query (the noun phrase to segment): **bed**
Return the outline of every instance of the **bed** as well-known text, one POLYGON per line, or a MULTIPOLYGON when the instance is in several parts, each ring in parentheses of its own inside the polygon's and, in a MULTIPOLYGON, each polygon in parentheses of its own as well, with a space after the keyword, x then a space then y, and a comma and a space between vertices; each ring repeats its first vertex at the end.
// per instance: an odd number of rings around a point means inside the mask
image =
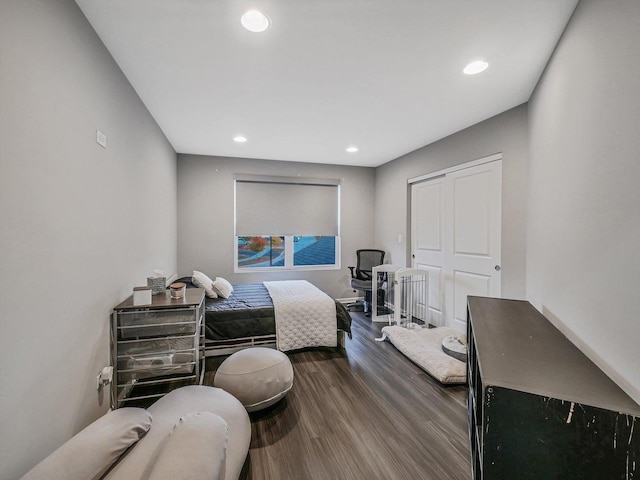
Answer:
MULTIPOLYGON (((276 325, 274 304, 266 286, 261 283, 233 285, 233 292, 229 298, 213 298, 205 297, 205 346, 206 356, 227 355, 241 349, 256 346, 276 347, 276 325)), ((336 310, 336 327, 338 335, 338 345, 344 346, 344 334, 351 338, 351 316, 344 305, 338 301, 334 299, 336 310)), ((184 277, 176 281, 184 282, 188 288, 194 287, 191 277, 184 277)))

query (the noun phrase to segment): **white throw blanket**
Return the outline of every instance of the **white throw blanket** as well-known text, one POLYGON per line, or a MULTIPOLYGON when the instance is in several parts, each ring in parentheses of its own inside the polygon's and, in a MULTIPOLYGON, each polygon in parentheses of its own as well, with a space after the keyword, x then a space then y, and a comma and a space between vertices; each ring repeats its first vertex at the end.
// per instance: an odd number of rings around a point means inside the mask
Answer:
POLYGON ((263 282, 271 297, 274 305, 276 329, 276 342, 278 350, 285 351, 308 347, 324 346, 337 347, 337 326, 335 301, 325 293, 310 283, 304 280, 291 280, 289 281, 277 281, 263 282))

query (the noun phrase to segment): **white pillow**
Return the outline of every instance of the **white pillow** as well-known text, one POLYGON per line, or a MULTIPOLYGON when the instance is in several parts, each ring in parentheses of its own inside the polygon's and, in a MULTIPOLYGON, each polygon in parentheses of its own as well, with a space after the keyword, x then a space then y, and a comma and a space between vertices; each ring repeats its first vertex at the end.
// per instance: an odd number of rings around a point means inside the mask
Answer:
POLYGON ((216 277, 215 281, 213 281, 213 290, 221 297, 226 299, 230 297, 233 291, 232 285, 225 279, 221 277, 216 277))
POLYGON ((228 441, 228 426, 225 420, 212 412, 205 411, 192 413, 181 417, 170 433, 164 440, 148 479, 153 480, 217 480, 225 477, 225 464, 228 441))
POLYGON ((125 407, 107 413, 79 432, 38 464, 21 478, 21 480, 75 480, 98 479, 115 463, 124 452, 146 434, 151 426, 152 420, 151 415, 145 409, 134 407, 125 407))
POLYGON ((193 271, 192 280, 193 284, 204 289, 207 296, 211 298, 217 298, 218 296, 216 292, 213 287, 213 281, 205 274, 199 271, 193 271))

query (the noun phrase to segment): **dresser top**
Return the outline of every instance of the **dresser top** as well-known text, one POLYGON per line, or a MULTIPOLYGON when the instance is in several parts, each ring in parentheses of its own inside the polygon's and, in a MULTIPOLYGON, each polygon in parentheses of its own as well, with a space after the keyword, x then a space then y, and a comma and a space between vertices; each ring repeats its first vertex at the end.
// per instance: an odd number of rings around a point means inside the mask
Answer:
POLYGON ((181 299, 172 299, 168 289, 161 293, 152 296, 152 303, 148 305, 143 305, 133 306, 133 296, 131 296, 114 308, 114 310, 144 309, 149 308, 172 308, 197 306, 202 302, 204 295, 204 289, 200 288, 187 288, 185 291, 185 296, 181 299))
POLYGON ((640 407, 632 399, 538 311, 529 302, 468 296, 469 313, 484 387, 498 386, 611 410, 640 417, 640 407))

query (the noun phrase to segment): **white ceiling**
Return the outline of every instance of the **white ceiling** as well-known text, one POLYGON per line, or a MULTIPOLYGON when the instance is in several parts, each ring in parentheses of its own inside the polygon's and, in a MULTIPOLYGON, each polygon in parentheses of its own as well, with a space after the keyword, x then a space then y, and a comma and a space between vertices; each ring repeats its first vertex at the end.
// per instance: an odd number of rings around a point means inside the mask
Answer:
POLYGON ((183 153, 364 166, 377 166, 527 101, 528 100, 578 0, 75 0, 178 153, 183 153), (251 33, 240 25, 241 14, 256 7, 271 17, 272 27, 264 33, 251 33), (462 74, 463 66, 477 58, 489 61, 489 69, 475 77, 462 74), (240 133, 249 139, 242 145, 231 140, 240 133), (344 151, 348 145, 357 145, 360 151, 352 155, 344 151))

